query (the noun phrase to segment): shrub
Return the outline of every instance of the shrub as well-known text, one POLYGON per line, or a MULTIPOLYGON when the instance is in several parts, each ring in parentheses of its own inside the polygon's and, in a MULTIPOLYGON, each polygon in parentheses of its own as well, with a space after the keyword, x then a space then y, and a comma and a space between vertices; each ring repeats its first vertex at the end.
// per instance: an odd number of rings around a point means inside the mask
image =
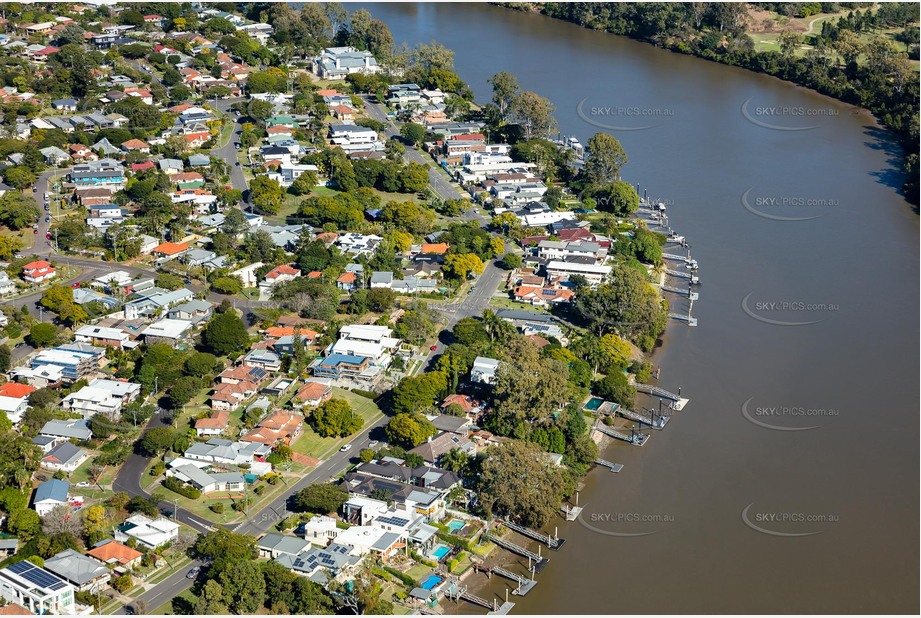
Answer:
POLYGON ((388 566, 384 566, 383 568, 386 572, 399 580, 407 586, 412 587, 417 587, 417 582, 410 576, 392 567, 388 566))
POLYGON ((256 495, 260 495, 264 492, 265 488, 265 486, 261 485, 256 487, 253 490, 256 495))
POLYGON ((155 477, 159 476, 165 472, 166 467, 165 463, 161 461, 157 463, 152 467, 150 471, 150 475, 155 477))
POLYGON ((358 389, 350 389, 350 392, 354 393, 358 395, 372 400, 377 399, 379 395, 375 392, 366 390, 358 389))
POLYGON ((437 536, 446 543, 453 546, 458 546, 465 550, 470 551, 471 549, 470 544, 468 540, 454 535, 438 531, 437 536))
POLYGON ((210 505, 209 508, 211 511, 217 514, 221 514, 225 511, 225 507, 224 503, 218 502, 210 505))
POLYGON ((178 494, 190 499, 198 499, 201 495, 201 491, 182 482, 174 477, 167 477, 162 483, 164 487, 178 494))
POLYGON ((453 573, 458 566, 459 564, 459 560, 455 558, 451 558, 447 563, 447 565, 448 571, 453 573))

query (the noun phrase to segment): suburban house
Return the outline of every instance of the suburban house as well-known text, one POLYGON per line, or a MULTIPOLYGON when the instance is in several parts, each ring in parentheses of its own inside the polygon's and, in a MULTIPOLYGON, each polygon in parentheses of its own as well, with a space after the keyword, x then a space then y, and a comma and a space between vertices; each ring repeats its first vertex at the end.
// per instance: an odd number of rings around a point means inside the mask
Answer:
POLYGON ((102 414, 112 419, 117 419, 120 415, 123 406, 137 398, 142 385, 127 381, 104 379, 95 379, 78 391, 70 394, 63 399, 62 406, 65 410, 71 410, 81 414, 87 419, 97 414, 102 414))
POLYGON ((219 410, 204 418, 197 419, 194 426, 197 436, 201 437, 206 436, 212 436, 219 435, 226 430, 229 422, 229 412, 226 410, 219 410))
POLYGON ((368 51, 359 51, 352 47, 333 47, 324 49, 321 55, 313 59, 313 70, 321 79, 332 80, 342 80, 348 75, 353 73, 372 74, 378 72, 380 68, 374 56, 368 51))
POLYGON ((548 263, 545 268, 547 275, 551 280, 562 281, 566 281, 571 275, 579 275, 584 277, 589 283, 592 288, 596 287, 606 279, 610 274, 612 267, 607 265, 590 264, 586 264, 575 262, 566 262, 558 260, 553 260, 548 263))
POLYGON ((76 330, 74 334, 76 341, 101 346, 120 348, 132 347, 133 338, 126 332, 120 329, 104 327, 93 325, 85 325, 76 330))
POLYGON ((116 541, 112 540, 106 540, 87 552, 88 555, 108 565, 115 565, 125 570, 129 570, 140 564, 143 553, 116 541))
POLYGON ((44 516, 51 512, 55 507, 67 505, 70 483, 63 480, 51 479, 40 483, 35 492, 33 500, 33 508, 40 516, 44 516))
POLYGON ((10 603, 24 607, 32 614, 72 615, 88 613, 91 609, 76 605, 74 587, 65 580, 50 572, 27 561, 19 561, 0 569, 0 596, 10 603))
POLYGON ((117 528, 114 535, 116 541, 124 543, 133 538, 137 544, 150 550, 156 549, 176 539, 180 528, 179 524, 162 517, 153 520, 143 515, 137 514, 126 519, 123 525, 117 528))
POLYGON ((48 262, 44 260, 38 260, 26 264, 22 267, 23 273, 23 279, 28 282, 35 284, 44 282, 53 278, 57 275, 56 269, 48 262))
POLYGON ((242 472, 207 472, 192 464, 183 464, 178 466, 169 468, 165 474, 169 477, 173 477, 199 490, 204 494, 220 491, 243 491, 245 480, 242 472))
POLYGON ((314 379, 309 381, 302 386, 294 396, 292 402, 296 406, 305 406, 316 407, 332 397, 332 385, 325 380, 318 380, 314 379))
POLYGON ((60 442, 73 439, 79 441, 89 440, 92 436, 92 432, 89 427, 89 422, 84 419, 71 419, 65 420, 53 419, 46 422, 39 431, 39 436, 46 436, 60 442))
POLYGON ((107 587, 107 583, 111 575, 110 569, 103 563, 92 557, 84 555, 72 549, 67 549, 49 558, 45 559, 44 568, 69 582, 78 591, 93 591, 107 587))
POLYGON ((63 442, 50 450, 42 459, 40 465, 45 468, 52 470, 60 470, 66 472, 72 472, 78 468, 88 457, 88 453, 70 442, 63 442))
POLYGON ((471 370, 471 381, 481 383, 491 384, 495 381, 495 377, 499 366, 499 361, 497 360, 485 357, 476 357, 471 370))

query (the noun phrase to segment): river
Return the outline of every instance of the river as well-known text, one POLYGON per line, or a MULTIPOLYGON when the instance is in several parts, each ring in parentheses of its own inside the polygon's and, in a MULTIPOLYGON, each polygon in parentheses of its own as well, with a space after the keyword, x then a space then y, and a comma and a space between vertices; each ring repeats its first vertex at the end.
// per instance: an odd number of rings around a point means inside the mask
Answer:
MULTIPOLYGON (((565 544, 539 576, 537 588, 516 601, 515 613, 918 613, 918 601, 918 408, 918 217, 895 190, 901 183, 897 146, 864 112, 775 79, 656 49, 651 46, 542 17, 478 4, 364 5, 389 26, 397 43, 440 42, 454 50, 456 70, 483 101, 492 96, 486 80, 500 70, 514 73, 522 86, 552 100, 561 132, 585 141, 604 124, 621 140, 630 160, 621 173, 667 203, 671 226, 686 236, 700 265, 700 300, 694 304, 695 329, 673 321, 653 361, 662 367, 661 385, 689 397, 691 402, 642 448, 612 444, 603 455, 626 466, 618 475, 594 469, 581 494, 582 522, 558 521, 565 544)), ((481 596, 504 595, 505 584, 494 577, 481 596)))

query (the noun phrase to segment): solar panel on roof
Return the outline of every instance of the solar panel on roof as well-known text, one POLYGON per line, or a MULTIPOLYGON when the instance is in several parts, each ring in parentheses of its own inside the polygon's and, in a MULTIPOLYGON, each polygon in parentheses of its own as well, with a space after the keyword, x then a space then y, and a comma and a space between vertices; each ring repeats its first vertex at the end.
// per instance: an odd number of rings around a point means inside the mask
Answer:
POLYGON ((409 521, 408 519, 397 517, 382 517, 377 520, 385 524, 400 526, 405 526, 409 521))
POLYGON ((24 561, 10 565, 8 569, 36 586, 52 590, 59 590, 67 586, 66 582, 46 571, 24 561))

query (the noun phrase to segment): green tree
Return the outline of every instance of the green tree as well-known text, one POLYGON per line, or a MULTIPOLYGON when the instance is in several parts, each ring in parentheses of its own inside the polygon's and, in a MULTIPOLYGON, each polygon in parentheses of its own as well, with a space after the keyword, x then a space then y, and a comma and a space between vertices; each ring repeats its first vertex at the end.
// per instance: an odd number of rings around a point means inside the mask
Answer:
POLYGON ((349 497, 347 492, 336 485, 328 484, 313 484, 299 491, 294 497, 294 504, 297 510, 324 514, 337 512, 349 497))
POLYGON ((518 94, 514 99, 510 107, 510 118, 522 127, 525 138, 529 140, 536 137, 545 138, 553 133, 556 128, 556 121, 553 116, 554 106, 549 100, 531 91, 525 91, 518 94))
MULTIPOLYGON (((39 218, 40 212, 34 200, 17 191, 6 191, 0 198, 0 222, 14 230, 19 230, 30 226, 39 218)), ((7 181, 15 186, 17 179, 11 180, 7 171, 7 181)))
POLYGON ((335 398, 325 401, 311 416, 310 421, 313 428, 318 434, 324 437, 340 437, 352 434, 360 428, 362 423, 361 418, 354 414, 349 403, 344 399, 335 398))
POLYGON ((616 371, 609 374, 597 382, 593 386, 593 392, 606 400, 614 402, 629 409, 633 408, 636 390, 633 386, 629 384, 626 374, 620 371, 616 371))
POLYGON ((503 269, 509 270, 513 270, 521 267, 522 262, 522 258, 519 254, 513 253, 505 253, 499 263, 503 269))
POLYGON ((145 432, 137 444, 139 450, 144 454, 150 456, 154 456, 162 454, 171 448, 175 441, 177 436, 174 430, 162 427, 155 427, 145 432))
POLYGON ((256 557, 255 538, 244 534, 238 534, 223 528, 219 528, 201 535, 193 546, 193 551, 199 557, 212 562, 208 572, 209 579, 219 579, 220 575, 230 565, 238 562, 249 561, 256 557))
POLYGON ((447 278, 464 280, 470 274, 478 275, 483 273, 485 266, 482 260, 476 254, 470 253, 463 254, 449 253, 445 258, 442 271, 447 278))
POLYGON ((564 497, 565 485, 561 468, 552 463, 547 455, 533 444, 513 440, 498 446, 487 448, 476 480, 480 505, 485 512, 500 517, 506 517, 527 526, 539 528, 546 524, 558 511, 564 497))
POLYGON ((9 370, 11 363, 12 356, 12 352, 10 348, 7 344, 0 344, 0 373, 5 373, 9 370))
POLYGON ((590 138, 588 145, 589 154, 585 162, 583 173, 589 182, 600 185, 611 183, 619 179, 620 168, 627 162, 627 156, 619 141, 614 137, 608 134, 599 132, 590 138))
POLYGON ((220 574, 219 581, 223 589, 224 601, 235 614, 246 615, 256 614, 263 604, 265 597, 265 582, 261 569, 255 561, 247 560, 230 563, 220 574))
POLYGON ((260 175, 251 181, 250 186, 250 192, 254 206, 270 214, 277 214, 280 210, 283 197, 283 192, 277 180, 271 179, 266 176, 260 175))
POLYGON ((408 122, 401 125, 400 132, 401 136, 410 144, 417 145, 423 141, 425 137, 426 131, 424 126, 416 123, 408 122))
POLYGON ((211 286, 213 290, 221 294, 231 295, 238 294, 242 291, 243 287, 241 280, 236 276, 226 276, 222 277, 218 277, 211 281, 211 286))
POLYGON ((219 582, 213 579, 209 579, 205 584, 194 605, 194 613, 198 615, 216 615, 229 614, 230 610, 228 606, 224 601, 224 592, 223 588, 219 582))
POLYGON ((203 352, 196 352, 187 358, 184 364, 185 372, 189 375, 200 377, 204 377, 211 374, 222 366, 217 357, 212 354, 203 352))
POLYGON ((46 347, 56 340, 57 336, 57 329, 53 324, 47 323, 35 323, 26 338, 29 344, 37 348, 46 347))
POLYGON ((396 299, 396 294, 390 288, 371 288, 367 290, 367 306, 369 310, 378 313, 383 313, 389 311, 393 306, 396 299))
POLYGON ((249 337, 244 322, 232 311, 215 315, 208 323, 202 335, 202 341, 206 348, 217 355, 232 355, 243 351, 249 345, 249 337))
POLYGON ((288 188, 288 192, 294 195, 299 196, 306 195, 310 193, 318 183, 318 178, 316 173, 308 170, 304 172, 294 180, 288 188))
POLYGON ((513 104, 520 91, 519 85, 515 76, 506 72, 500 72, 490 78, 487 82, 493 87, 493 96, 492 101, 497 106, 501 120, 506 119, 513 104))
POLYGON ((420 414, 414 414, 400 413, 391 419, 385 428, 386 434, 391 441, 398 444, 413 447, 417 446, 425 441, 436 433, 434 426, 420 414))

